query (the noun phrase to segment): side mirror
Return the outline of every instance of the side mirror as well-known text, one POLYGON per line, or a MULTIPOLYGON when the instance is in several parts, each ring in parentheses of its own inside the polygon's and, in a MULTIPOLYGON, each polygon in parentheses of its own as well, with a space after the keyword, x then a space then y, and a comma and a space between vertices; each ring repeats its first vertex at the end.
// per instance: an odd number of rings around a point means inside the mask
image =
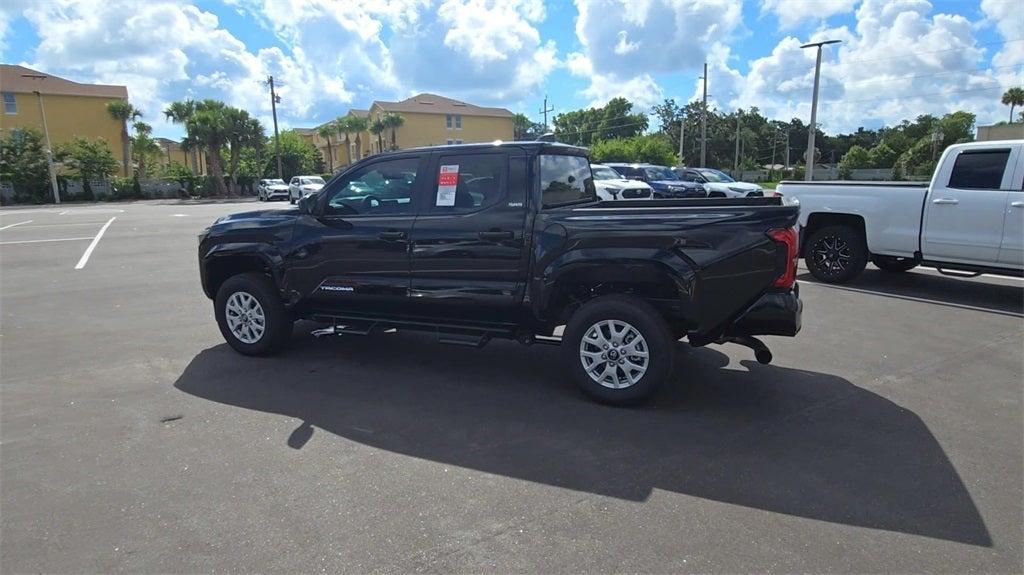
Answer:
POLYGON ((315 199, 314 201, 315 194, 305 196, 301 197, 298 202, 298 209, 303 213, 308 214, 312 214, 315 203, 315 199))

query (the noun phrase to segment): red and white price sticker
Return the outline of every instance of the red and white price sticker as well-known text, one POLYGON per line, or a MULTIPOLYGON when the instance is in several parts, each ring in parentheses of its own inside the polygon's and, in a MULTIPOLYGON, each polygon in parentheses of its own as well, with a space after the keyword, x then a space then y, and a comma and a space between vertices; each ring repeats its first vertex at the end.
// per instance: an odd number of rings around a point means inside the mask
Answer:
POLYGON ((436 200, 436 206, 446 206, 450 207, 455 205, 455 199, 458 182, 459 165, 444 165, 440 166, 437 195, 436 200))

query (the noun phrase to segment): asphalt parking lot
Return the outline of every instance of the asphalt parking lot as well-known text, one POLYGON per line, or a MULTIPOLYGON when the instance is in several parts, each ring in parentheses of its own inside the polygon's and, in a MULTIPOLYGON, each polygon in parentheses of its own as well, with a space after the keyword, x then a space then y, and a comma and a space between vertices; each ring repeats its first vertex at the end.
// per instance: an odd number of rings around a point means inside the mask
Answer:
POLYGON ((894 276, 872 269, 850 286, 825 286, 801 275, 805 326, 798 338, 765 338, 775 355, 773 366, 758 365, 749 350, 734 345, 692 349, 680 342, 675 383, 643 407, 609 408, 586 401, 560 371, 556 348, 497 342, 479 351, 439 345, 428 335, 403 332, 314 340, 310 324, 297 324, 291 349, 279 357, 255 359, 237 355, 223 342, 198 282, 195 235, 218 215, 255 208, 256 203, 140 203, 0 210, 0 506, 2 510, 0 565, 5 573, 38 572, 874 572, 1021 572, 1024 481, 1024 281, 1005 278, 950 279, 927 269, 894 276))

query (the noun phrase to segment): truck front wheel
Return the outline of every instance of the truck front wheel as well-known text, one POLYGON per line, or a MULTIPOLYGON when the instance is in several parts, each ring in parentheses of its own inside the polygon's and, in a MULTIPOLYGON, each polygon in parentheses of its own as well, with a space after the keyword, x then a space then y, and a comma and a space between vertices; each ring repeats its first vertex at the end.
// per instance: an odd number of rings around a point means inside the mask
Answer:
POLYGON ((574 313, 567 324, 561 345, 563 358, 566 367, 583 391, 597 401, 612 404, 627 404, 648 396, 667 380, 671 374, 675 347, 671 329, 654 308, 641 299, 623 295, 608 295, 591 300, 574 313))
POLYGON ((834 225, 821 228, 812 233, 805 244, 804 255, 807 268, 816 279, 828 283, 844 283, 856 277, 865 269, 868 259, 868 254, 865 239, 859 231, 844 225, 834 225))
POLYGON ((228 278, 221 286, 215 299, 215 314, 220 331, 229 345, 241 354, 258 356, 274 354, 284 348, 290 339, 293 325, 292 318, 281 302, 270 279, 260 273, 245 273, 228 278))

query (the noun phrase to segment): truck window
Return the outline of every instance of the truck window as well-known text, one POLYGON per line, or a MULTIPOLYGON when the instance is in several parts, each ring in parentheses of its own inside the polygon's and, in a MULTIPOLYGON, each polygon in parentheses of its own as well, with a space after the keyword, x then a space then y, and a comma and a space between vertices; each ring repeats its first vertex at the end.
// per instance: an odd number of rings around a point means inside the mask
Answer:
POLYGON ((383 161, 366 166, 353 173, 333 182, 328 194, 328 200, 324 215, 406 215, 415 213, 412 199, 416 182, 419 158, 412 157, 383 161))
POLYGON ((999 190, 1010 153, 1009 149, 992 150, 966 151, 958 155, 955 161, 950 178, 949 188, 989 190, 999 190))
POLYGON ((507 160, 505 154, 473 154, 444 156, 440 157, 439 166, 446 166, 449 171, 457 176, 454 198, 442 195, 439 189, 441 174, 435 174, 435 180, 432 191, 436 194, 430 211, 442 213, 466 213, 480 210, 491 206, 501 201, 505 194, 505 185, 507 160))
POLYGON ((586 201, 596 201, 596 193, 588 159, 582 156, 541 154, 539 158, 542 202, 544 208, 586 201))

